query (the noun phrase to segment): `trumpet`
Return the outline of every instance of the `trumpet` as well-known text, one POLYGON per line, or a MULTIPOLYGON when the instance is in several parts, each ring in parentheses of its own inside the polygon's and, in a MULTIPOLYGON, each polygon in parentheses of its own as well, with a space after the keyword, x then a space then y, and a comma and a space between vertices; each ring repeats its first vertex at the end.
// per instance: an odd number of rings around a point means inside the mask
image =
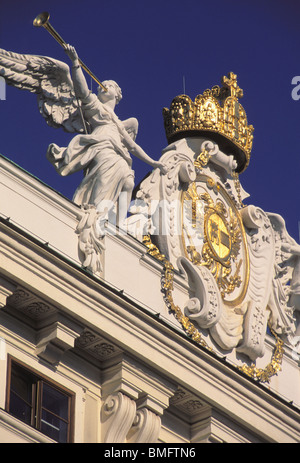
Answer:
MULTIPOLYGON (((44 27, 54 38, 54 39, 61 45, 64 49, 67 44, 62 38, 56 31, 49 22, 50 14, 47 12, 43 12, 36 17, 33 22, 33 25, 37 27, 44 27)), ((99 84, 104 91, 107 91, 107 89, 97 78, 82 61, 82 60, 78 58, 78 60, 83 69, 99 84)))

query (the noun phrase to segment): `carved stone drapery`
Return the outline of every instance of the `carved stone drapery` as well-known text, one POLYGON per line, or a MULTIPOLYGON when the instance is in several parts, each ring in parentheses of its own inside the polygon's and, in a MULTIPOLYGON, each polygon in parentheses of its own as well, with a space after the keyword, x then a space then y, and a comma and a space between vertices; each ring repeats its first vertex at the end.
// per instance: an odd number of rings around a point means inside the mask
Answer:
POLYGON ((103 254, 105 247, 103 237, 98 226, 98 222, 100 219, 100 213, 96 210, 95 206, 89 204, 81 206, 81 210, 82 216, 77 226, 76 232, 78 235, 78 240, 79 256, 83 267, 93 273, 101 273, 103 270, 103 254))

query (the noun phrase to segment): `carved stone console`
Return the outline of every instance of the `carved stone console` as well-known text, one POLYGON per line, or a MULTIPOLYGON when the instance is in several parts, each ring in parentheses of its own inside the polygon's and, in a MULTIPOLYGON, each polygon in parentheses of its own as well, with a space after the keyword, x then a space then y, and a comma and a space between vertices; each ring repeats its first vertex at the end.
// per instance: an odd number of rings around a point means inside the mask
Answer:
POLYGON ((122 443, 126 442, 135 443, 156 443, 158 439, 161 427, 161 416, 166 408, 169 406, 169 400, 177 387, 161 377, 159 377, 150 370, 146 371, 141 365, 137 365, 135 361, 123 358, 118 364, 107 368, 103 371, 103 381, 102 385, 103 401, 101 413, 102 442, 111 443, 122 443))
POLYGON ((104 402, 101 411, 102 437, 102 442, 107 443, 121 443, 125 441, 136 415, 136 402, 121 392, 114 392, 107 397, 104 402))

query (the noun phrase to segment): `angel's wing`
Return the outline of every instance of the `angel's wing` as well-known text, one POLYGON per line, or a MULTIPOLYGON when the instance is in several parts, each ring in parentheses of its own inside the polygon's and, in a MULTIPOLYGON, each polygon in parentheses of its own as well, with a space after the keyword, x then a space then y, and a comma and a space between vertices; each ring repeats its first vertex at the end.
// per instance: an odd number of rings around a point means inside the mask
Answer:
POLYGON ((42 115, 45 119, 48 125, 56 128, 61 127, 66 131, 71 133, 84 131, 79 105, 75 95, 72 81, 68 65, 60 61, 47 57, 34 55, 20 54, 0 49, 0 76, 4 77, 7 84, 23 90, 27 90, 37 95, 39 110, 42 115))

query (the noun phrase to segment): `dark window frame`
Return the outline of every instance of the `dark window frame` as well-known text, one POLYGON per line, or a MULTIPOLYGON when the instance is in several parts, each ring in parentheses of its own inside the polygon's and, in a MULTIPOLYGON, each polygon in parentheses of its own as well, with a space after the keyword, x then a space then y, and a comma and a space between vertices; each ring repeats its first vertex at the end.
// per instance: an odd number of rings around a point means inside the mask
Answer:
MULTIPOLYGON (((29 425, 43 434, 47 436, 47 433, 42 431, 42 409, 47 410, 42 402, 43 384, 48 385, 51 389, 56 391, 61 394, 65 395, 68 399, 68 409, 67 418, 63 418, 50 411, 51 414, 55 416, 60 420, 67 424, 68 430, 66 443, 74 443, 75 399, 75 393, 73 392, 34 369, 12 356, 8 354, 7 379, 5 410, 7 412, 21 421, 26 423, 26 421, 19 418, 10 412, 11 381, 14 364, 16 368, 24 371, 24 376, 35 378, 36 381, 32 388, 32 403, 27 405, 31 408, 31 417, 29 425)), ((15 391, 13 395, 18 395, 15 391)))

